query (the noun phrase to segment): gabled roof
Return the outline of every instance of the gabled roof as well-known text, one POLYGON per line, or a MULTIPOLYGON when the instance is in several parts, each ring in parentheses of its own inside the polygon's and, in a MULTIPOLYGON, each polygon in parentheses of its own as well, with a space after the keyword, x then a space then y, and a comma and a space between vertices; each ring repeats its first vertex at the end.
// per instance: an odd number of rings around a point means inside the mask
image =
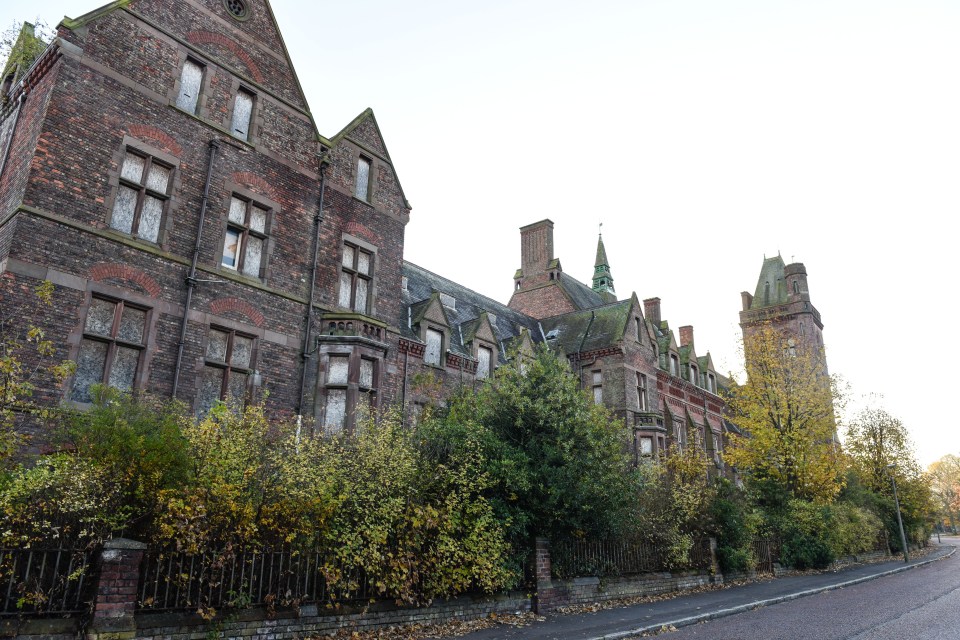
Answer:
MULTIPOLYGON (((522 331, 526 330, 534 341, 542 341, 540 329, 537 321, 496 301, 411 263, 404 260, 402 275, 407 278, 407 288, 403 291, 404 313, 410 308, 410 320, 416 317, 416 311, 425 299, 444 294, 452 299, 453 307, 444 305, 443 309, 451 328, 450 351, 469 356, 467 345, 481 325, 484 313, 502 352, 509 342, 519 337, 522 331)), ((407 323, 409 318, 405 315, 400 321, 401 333, 406 337, 419 340, 407 323)))
POLYGON ((705 356, 699 357, 697 361, 702 371, 710 371, 715 373, 715 368, 709 350, 705 356))
POLYGON ((372 109, 368 107, 330 139, 320 138, 321 143, 328 147, 333 148, 347 138, 366 151, 378 156, 389 164, 393 170, 395 180, 405 206, 410 210, 411 206, 405 195, 388 150, 372 109), (372 148, 361 140, 351 136, 358 128, 367 123, 371 124, 379 141, 378 148, 372 148))
POLYGON ((543 329, 548 336, 555 335, 553 339, 548 339, 548 345, 559 350, 566 355, 598 349, 618 344, 622 339, 631 314, 632 303, 630 299, 590 309, 575 311, 542 320, 543 329))

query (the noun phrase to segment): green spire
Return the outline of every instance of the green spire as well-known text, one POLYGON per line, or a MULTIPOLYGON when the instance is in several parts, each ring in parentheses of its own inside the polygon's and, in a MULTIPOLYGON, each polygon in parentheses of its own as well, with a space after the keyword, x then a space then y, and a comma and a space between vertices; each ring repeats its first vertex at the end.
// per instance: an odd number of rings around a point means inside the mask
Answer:
POLYGON ((613 280, 601 235, 600 233, 598 242, 593 280, 593 290, 599 293, 607 293, 615 295, 613 280))

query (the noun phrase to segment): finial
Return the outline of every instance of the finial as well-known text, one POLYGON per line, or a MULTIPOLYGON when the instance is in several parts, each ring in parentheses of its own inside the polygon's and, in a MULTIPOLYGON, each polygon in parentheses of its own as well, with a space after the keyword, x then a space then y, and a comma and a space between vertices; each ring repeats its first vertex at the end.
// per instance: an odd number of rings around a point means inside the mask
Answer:
POLYGON ((599 235, 603 236, 602 235, 602 222, 600 222, 599 225, 599 235))

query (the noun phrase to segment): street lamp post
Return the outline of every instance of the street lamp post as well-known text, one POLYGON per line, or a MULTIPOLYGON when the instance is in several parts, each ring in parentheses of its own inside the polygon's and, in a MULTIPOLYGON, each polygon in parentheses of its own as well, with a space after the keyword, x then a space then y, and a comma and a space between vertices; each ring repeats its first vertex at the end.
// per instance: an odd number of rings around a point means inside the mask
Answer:
POLYGON ((904 556, 905 563, 909 563, 908 551, 902 520, 895 479, 890 470, 895 468, 896 464, 889 464, 886 468, 892 483, 899 529, 904 556))

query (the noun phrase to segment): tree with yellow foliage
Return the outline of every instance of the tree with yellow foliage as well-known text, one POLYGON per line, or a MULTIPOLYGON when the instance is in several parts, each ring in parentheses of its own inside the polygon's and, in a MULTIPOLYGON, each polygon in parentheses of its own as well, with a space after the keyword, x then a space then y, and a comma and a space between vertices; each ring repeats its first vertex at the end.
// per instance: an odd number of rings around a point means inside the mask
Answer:
POLYGON ((733 384, 726 395, 731 421, 742 433, 733 435, 725 457, 745 477, 771 489, 785 491, 788 497, 824 502, 830 502, 842 488, 843 460, 836 436, 835 406, 842 400, 838 387, 827 373, 822 347, 793 339, 790 335, 769 324, 752 327, 743 340, 746 380, 743 384, 733 384))

